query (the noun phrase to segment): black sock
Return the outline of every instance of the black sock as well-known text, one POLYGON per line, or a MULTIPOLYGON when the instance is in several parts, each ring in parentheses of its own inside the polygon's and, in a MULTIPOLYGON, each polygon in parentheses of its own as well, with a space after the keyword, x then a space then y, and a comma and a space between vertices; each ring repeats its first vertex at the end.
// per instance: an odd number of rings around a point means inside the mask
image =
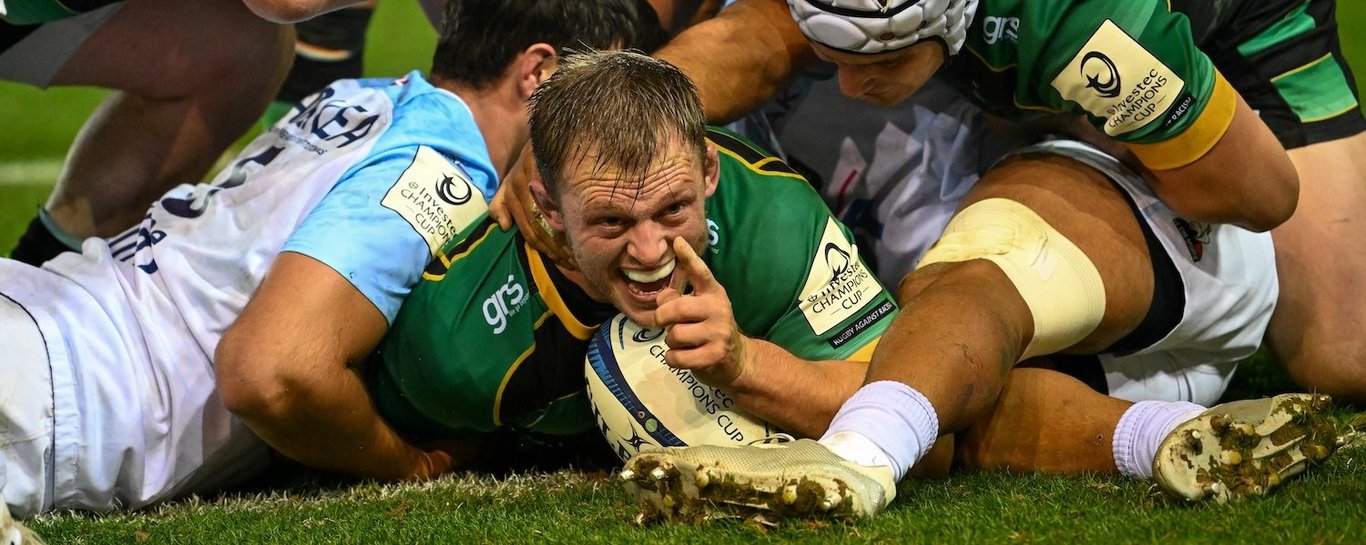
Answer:
POLYGON ((34 266, 38 266, 64 252, 74 250, 59 240, 46 226, 36 214, 20 238, 17 244, 10 253, 11 259, 26 263, 34 266))

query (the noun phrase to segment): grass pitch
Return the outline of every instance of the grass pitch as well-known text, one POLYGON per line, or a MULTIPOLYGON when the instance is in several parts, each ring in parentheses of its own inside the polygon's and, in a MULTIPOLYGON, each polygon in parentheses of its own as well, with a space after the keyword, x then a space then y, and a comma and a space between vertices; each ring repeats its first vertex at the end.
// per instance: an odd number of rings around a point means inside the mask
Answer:
MULTIPOLYGON (((797 523, 771 530, 738 522, 696 527, 635 525, 635 510, 606 471, 565 470, 497 476, 473 473, 458 474, 420 485, 382 485, 337 480, 310 474, 281 474, 267 484, 273 492, 237 492, 206 499, 194 498, 128 514, 100 515, 61 513, 34 518, 29 523, 53 544, 156 543, 653 543, 1107 543, 1366 543, 1366 446, 1340 450, 1324 465, 1264 498, 1227 505, 1187 505, 1163 498, 1146 482, 1092 475, 1065 477, 997 473, 959 474, 947 479, 902 483, 898 499, 884 516, 857 525, 797 523)), ((0 81, 0 151, 0 249, 8 249, 45 198, 71 139, 105 93, 89 89, 38 90, 0 81)), ((374 18, 366 74, 390 76, 429 66, 428 55, 435 38, 413 2, 384 2, 374 18)), ((1282 373, 1266 361, 1256 360, 1245 366, 1228 394, 1232 398, 1259 396, 1294 389, 1282 373)), ((1358 0, 1338 2, 1345 51, 1356 62, 1358 78, 1366 77, 1366 12, 1358 0)), ((1352 418, 1355 408, 1342 408, 1342 420, 1352 418)))
POLYGON ((261 495, 235 495, 212 500, 187 500, 140 513, 108 515, 58 514, 31 519, 30 524, 54 543, 315 543, 878 543, 1361 543, 1366 530, 1366 448, 1355 447, 1338 452, 1328 463, 1265 498, 1225 505, 1188 505, 1167 499, 1145 482, 1089 475, 1069 477, 996 473, 963 474, 940 480, 901 483, 898 499, 883 516, 859 524, 798 522, 772 529, 739 521, 700 526, 636 525, 634 509, 607 473, 566 470, 501 477, 462 473, 419 485, 337 485, 261 495))

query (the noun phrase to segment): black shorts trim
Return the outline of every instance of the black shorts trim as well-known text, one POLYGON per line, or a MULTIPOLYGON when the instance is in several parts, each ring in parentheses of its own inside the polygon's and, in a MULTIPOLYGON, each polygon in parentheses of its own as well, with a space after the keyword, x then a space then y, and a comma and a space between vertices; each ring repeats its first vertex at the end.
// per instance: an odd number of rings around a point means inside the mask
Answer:
POLYGON ((1072 355, 1057 354, 1046 357, 1053 365, 1053 369, 1076 379, 1084 383, 1092 389, 1102 394, 1109 395, 1108 383, 1103 365, 1097 355, 1072 355))
POLYGON ((1186 303, 1183 280, 1171 257, 1127 191, 1114 180, 1109 180, 1124 197, 1143 234, 1150 257, 1154 285, 1152 297, 1148 312, 1134 330, 1101 352, 1123 356, 1147 348, 1164 338, 1183 320, 1186 303))

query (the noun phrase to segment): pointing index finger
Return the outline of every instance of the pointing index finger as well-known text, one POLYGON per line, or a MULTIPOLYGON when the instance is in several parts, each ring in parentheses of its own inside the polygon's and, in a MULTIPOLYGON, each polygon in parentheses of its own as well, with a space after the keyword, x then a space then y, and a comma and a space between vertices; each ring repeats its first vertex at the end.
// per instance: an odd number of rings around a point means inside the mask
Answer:
POLYGON ((696 293, 704 293, 712 291, 720 287, 707 265, 686 241, 683 237, 675 237, 673 244, 675 255, 680 262, 688 280, 696 293))

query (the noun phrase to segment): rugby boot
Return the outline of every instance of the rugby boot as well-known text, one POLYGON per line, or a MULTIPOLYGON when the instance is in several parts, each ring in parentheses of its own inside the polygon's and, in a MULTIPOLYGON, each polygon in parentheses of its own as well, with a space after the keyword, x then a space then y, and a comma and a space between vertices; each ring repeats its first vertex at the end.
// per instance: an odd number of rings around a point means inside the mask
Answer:
POLYGON ((784 519, 854 519, 870 517, 881 512, 895 496, 895 483, 889 466, 863 466, 840 457, 815 440, 804 439, 791 442, 753 444, 748 446, 710 446, 673 447, 643 451, 627 461, 620 475, 627 493, 639 502, 641 510, 639 521, 663 520, 692 523, 729 518, 739 518, 770 525, 784 519))
POLYGON ((19 522, 13 519, 4 500, 0 493, 0 545, 40 545, 44 543, 42 539, 19 522))
POLYGON ((1265 494, 1285 480, 1326 459, 1339 445, 1336 428, 1327 411, 1331 404, 1331 397, 1315 394, 1286 394, 1268 398, 1229 402, 1212 407, 1193 419, 1178 425, 1159 446, 1154 462, 1154 478, 1165 492, 1189 501, 1212 500, 1221 503, 1234 498, 1265 494))

